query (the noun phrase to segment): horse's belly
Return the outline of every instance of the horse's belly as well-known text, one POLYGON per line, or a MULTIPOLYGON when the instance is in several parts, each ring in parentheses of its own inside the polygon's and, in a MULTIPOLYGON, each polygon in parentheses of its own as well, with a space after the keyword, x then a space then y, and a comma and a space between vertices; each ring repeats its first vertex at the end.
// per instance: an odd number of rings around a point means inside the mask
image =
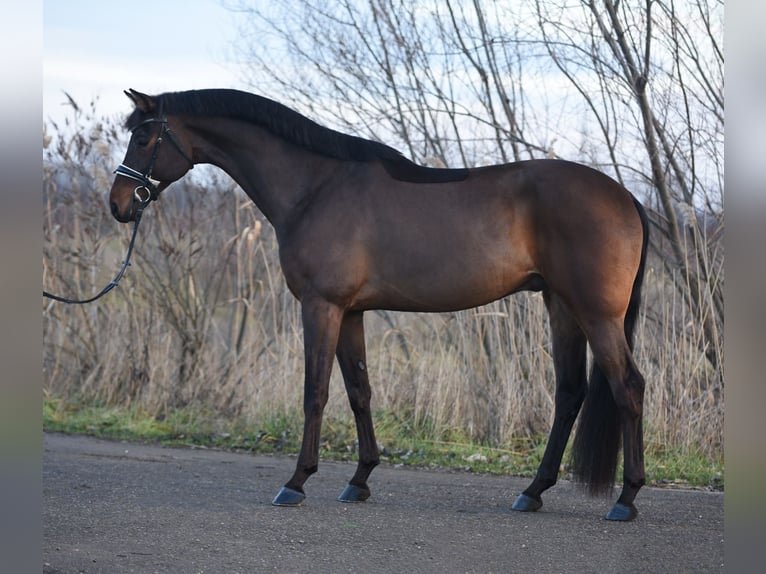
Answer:
POLYGON ((394 310, 435 312, 452 311, 481 306, 522 288, 533 272, 514 263, 510 257, 500 262, 489 261, 484 258, 468 260, 457 257, 446 257, 436 265, 415 261, 372 276, 370 281, 359 292, 357 300, 359 307, 382 308, 394 310))

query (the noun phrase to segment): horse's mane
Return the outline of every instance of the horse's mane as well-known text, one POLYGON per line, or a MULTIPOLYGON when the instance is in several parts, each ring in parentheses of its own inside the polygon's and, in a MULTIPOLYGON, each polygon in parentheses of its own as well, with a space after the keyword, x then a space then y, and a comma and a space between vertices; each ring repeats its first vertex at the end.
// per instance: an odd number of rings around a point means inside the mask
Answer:
MULTIPOLYGON (((270 99, 243 91, 228 89, 207 89, 164 93, 153 97, 158 106, 159 114, 229 117, 251 122, 292 143, 322 155, 342 160, 363 161, 381 161, 391 175, 397 179, 423 183, 459 180, 467 177, 467 169, 438 169, 421 166, 404 157, 399 151, 382 143, 342 133, 321 125, 282 104, 270 99)), ((126 124, 129 129, 134 128, 146 116, 137 108, 127 119, 126 124)))

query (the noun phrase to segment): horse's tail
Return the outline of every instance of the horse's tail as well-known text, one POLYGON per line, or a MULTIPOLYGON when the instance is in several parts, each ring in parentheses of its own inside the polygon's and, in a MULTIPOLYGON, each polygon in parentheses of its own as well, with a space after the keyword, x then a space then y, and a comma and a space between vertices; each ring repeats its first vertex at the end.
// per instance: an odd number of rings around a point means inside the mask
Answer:
MULTIPOLYGON (((576 481, 585 484, 592 494, 601 494, 610 492, 614 483, 621 441, 620 417, 607 379, 594 360, 589 380, 589 384, 572 450, 572 466, 576 481)), ((633 348, 634 329, 637 321, 649 239, 649 224, 646 212, 642 205, 634 198, 643 229, 643 241, 639 267, 634 281, 624 324, 626 338, 631 349, 633 348)))

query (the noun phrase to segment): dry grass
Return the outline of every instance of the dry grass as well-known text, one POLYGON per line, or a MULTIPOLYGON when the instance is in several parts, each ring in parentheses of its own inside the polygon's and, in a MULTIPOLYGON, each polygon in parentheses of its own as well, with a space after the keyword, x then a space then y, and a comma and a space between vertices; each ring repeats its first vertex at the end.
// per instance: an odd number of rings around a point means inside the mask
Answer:
MULTIPOLYGON (((281 412, 291 413, 302 404, 302 333, 299 307, 287 290, 281 274, 273 230, 244 195, 223 175, 207 173, 201 178, 175 184, 144 216, 133 264, 119 288, 97 303, 85 306, 68 306, 43 300, 43 363, 45 392, 60 398, 117 405, 133 405, 160 416, 180 407, 202 404, 224 416, 253 421, 281 412)), ((477 309, 451 314, 367 313, 368 356, 376 408, 402 414, 431 427, 436 439, 458 428, 477 440, 496 445, 547 433, 552 417, 554 384, 547 316, 540 294, 520 294, 477 309)), ((655 256, 646 277, 645 303, 636 337, 636 358, 646 378, 646 441, 656 448, 689 448, 720 459, 723 451, 723 384, 720 369, 712 367, 704 353, 706 345, 722 345, 722 341, 706 341, 683 293, 655 256)), ((107 211, 105 195, 114 161, 110 154, 119 137, 104 127, 90 135, 58 138, 45 152, 44 286, 47 290, 70 296, 91 295, 111 279, 123 256, 131 228, 114 223, 107 211)), ((332 378, 328 416, 341 418, 350 416, 337 368, 332 378)))

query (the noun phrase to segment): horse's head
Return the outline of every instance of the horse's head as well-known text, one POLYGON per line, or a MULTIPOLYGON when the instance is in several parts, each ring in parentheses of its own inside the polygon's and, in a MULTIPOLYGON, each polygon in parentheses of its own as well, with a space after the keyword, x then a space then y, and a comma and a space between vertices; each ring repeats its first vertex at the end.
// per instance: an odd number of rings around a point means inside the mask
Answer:
POLYGON ((140 205, 145 205, 158 197, 160 192, 187 173, 193 166, 190 146, 182 140, 177 131, 171 130, 171 126, 176 120, 165 115, 156 98, 132 90, 124 92, 137 107, 125 123, 132 133, 123 163, 115 170, 116 176, 109 195, 111 212, 118 221, 127 222, 134 219, 140 205))

